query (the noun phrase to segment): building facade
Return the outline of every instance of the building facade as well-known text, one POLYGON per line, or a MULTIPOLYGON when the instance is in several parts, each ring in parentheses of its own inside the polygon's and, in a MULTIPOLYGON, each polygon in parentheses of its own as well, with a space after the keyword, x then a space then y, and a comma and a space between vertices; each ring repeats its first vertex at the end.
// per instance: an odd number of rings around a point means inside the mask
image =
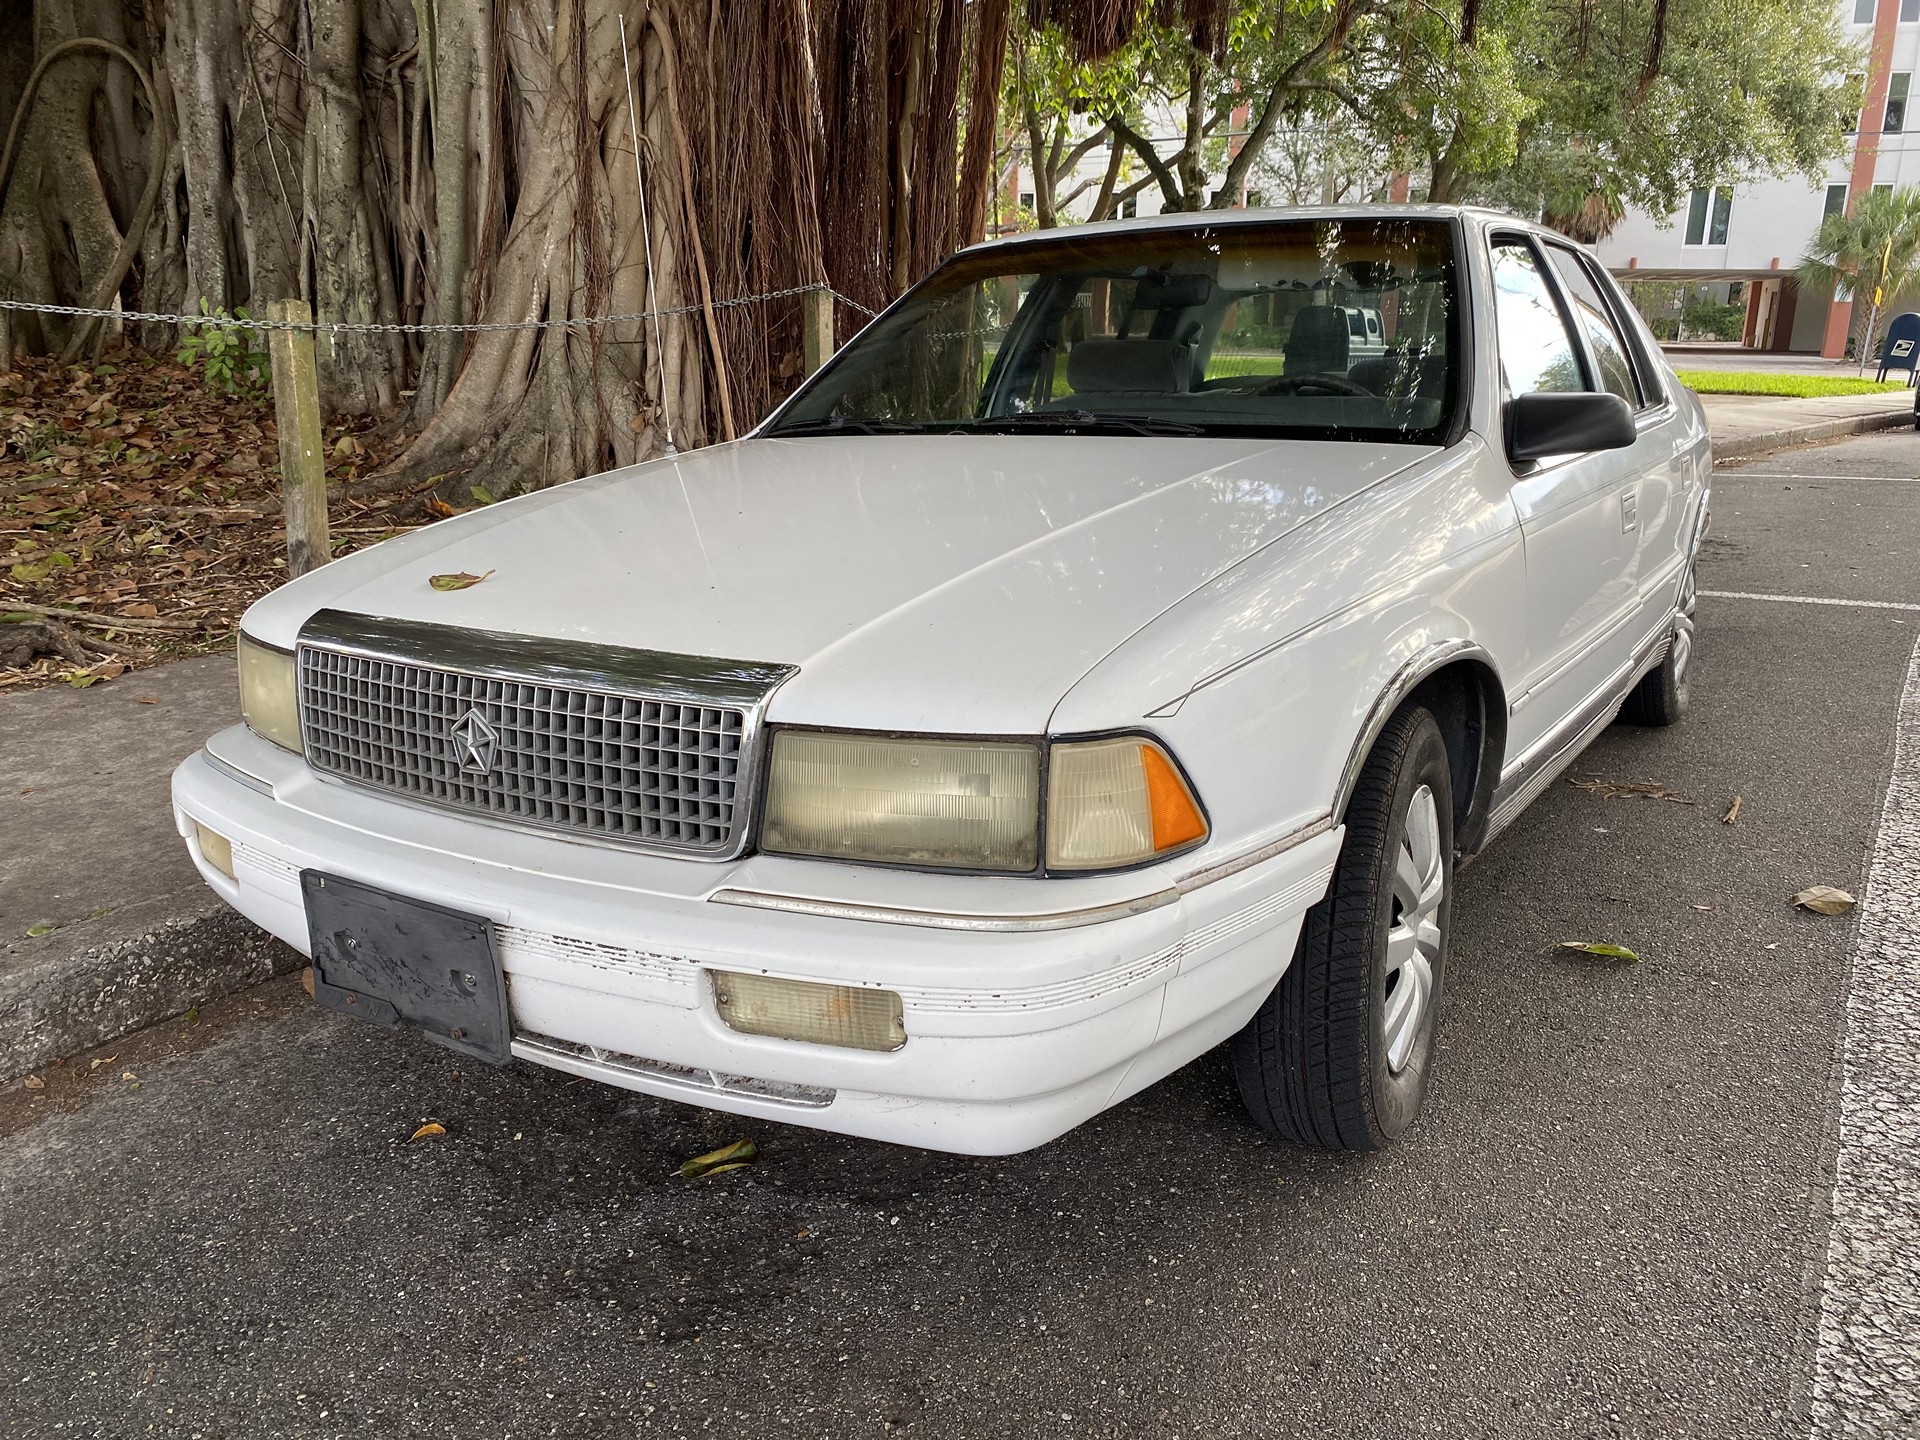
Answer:
POLYGON ((1742 310, 1718 336, 1760 350, 1814 353, 1837 359, 1845 354, 1856 301, 1844 295, 1807 292, 1792 275, 1827 215, 1851 206, 1870 190, 1920 183, 1920 0, 1838 0, 1841 18, 1865 54, 1863 104, 1844 154, 1818 182, 1797 176, 1695 190, 1679 213, 1660 217, 1630 211, 1596 248, 1601 259, 1634 293, 1658 331, 1678 325, 1679 333, 1661 338, 1704 338, 1685 335, 1686 313, 1726 316, 1729 304, 1742 310), (1651 313, 1670 306, 1673 315, 1651 313))

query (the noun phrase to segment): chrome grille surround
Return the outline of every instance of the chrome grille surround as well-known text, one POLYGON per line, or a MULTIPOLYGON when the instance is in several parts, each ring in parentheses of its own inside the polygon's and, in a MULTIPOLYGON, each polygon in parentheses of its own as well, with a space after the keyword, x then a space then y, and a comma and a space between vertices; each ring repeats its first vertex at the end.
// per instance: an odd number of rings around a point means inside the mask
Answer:
POLYGON ((320 611, 302 628, 296 655, 302 742, 308 763, 321 775, 350 785, 520 828, 692 858, 725 859, 740 854, 750 833, 760 719, 770 694, 792 669, 320 611), (474 736, 483 738, 484 774, 462 768, 462 759, 474 762, 474 736))

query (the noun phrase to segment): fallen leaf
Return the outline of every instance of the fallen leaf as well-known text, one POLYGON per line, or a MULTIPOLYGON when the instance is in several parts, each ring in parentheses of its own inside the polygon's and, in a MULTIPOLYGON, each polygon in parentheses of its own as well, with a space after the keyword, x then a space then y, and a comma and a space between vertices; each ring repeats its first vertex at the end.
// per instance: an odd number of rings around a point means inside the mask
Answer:
POLYGON ((1844 890, 1824 885, 1815 885, 1804 889, 1793 897, 1793 904, 1797 907, 1827 916, 1843 914, 1852 909, 1857 903, 1854 896, 1844 890))
POLYGON ((24 1082, 26 1089, 38 1091, 46 1089, 46 1081, 37 1075, 28 1075, 24 1082))
POLYGON ((692 1179, 715 1175, 744 1168, 755 1163, 759 1157, 757 1143, 750 1138, 736 1141, 728 1145, 689 1160, 680 1166, 678 1172, 682 1178, 692 1179))
POLYGON ((1624 946, 1602 942, 1586 942, 1568 941, 1559 943, 1558 948, 1573 951, 1630 962, 1638 962, 1640 958, 1636 952, 1624 946))
POLYGON ((451 505, 437 495, 429 494, 422 503, 425 510, 436 518, 443 519, 450 518, 458 513, 451 505))
POLYGON ((110 1064, 117 1059, 117 1055, 111 1055, 106 1057, 96 1058, 90 1062, 90 1070, 96 1069, 104 1065, 110 1064))
POLYGON ((125 1082, 136 1082, 138 1078, 136 1073, 131 1071, 126 1071, 121 1074, 120 1079, 125 1082))
POLYGON ((144 705, 152 705, 160 703, 158 696, 138 696, 134 698, 134 703, 144 705))
POLYGON ((199 1010, 196 1008, 189 1008, 184 1015, 187 1023, 196 1025, 200 1023, 201 1017, 199 1010))
POLYGON ((436 591, 455 591, 469 588, 480 583, 495 572, 491 569, 483 574, 476 575, 468 572, 460 572, 434 575, 429 578, 429 584, 436 591))
POLYGON ((443 1126, 436 1122, 428 1122, 415 1130, 409 1138, 410 1142, 433 1137, 444 1136, 448 1133, 443 1126))
POLYGON ((1631 797, 1659 799, 1687 805, 1695 804, 1660 782, 1615 782, 1596 778, 1588 780, 1574 780, 1567 782, 1574 787, 1582 789, 1603 799, 1631 797))
POLYGON ((54 931, 60 927, 58 922, 41 921, 30 926, 25 933, 28 938, 38 938, 54 931))
POLYGON ((314 972, 312 966, 302 968, 300 978, 302 987, 309 998, 313 998, 315 993, 314 972))
POLYGON ((1722 822, 1726 824, 1734 824, 1737 820, 1742 806, 1742 797, 1735 794, 1728 809, 1722 817, 1722 822))

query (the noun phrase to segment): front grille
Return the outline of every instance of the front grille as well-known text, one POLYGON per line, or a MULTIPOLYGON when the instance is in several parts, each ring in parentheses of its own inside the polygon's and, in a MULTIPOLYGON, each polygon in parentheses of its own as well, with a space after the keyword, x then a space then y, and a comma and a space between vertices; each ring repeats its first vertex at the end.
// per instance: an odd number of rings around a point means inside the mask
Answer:
POLYGON ((726 852, 733 842, 747 716, 743 708, 647 698, 397 661, 302 644, 298 653, 299 701, 307 760, 317 769, 352 783, 495 819, 601 839, 696 852, 726 852), (474 747, 462 752, 454 731, 463 727, 474 747))

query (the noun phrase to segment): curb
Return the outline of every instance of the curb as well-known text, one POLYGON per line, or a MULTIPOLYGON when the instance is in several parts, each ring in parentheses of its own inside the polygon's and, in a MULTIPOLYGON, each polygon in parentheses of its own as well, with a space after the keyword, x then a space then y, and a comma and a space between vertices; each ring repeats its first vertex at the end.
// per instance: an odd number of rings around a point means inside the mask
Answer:
POLYGON ((82 949, 54 948, 21 964, 20 951, 0 958, 0 1084, 7 1083, 51 1061, 73 1055, 173 1017, 214 998, 252 987, 305 963, 298 953, 224 905, 193 918, 161 920, 142 932, 122 935, 82 949))
POLYGON ((1713 443, 1712 452, 1715 461, 1749 457, 1777 450, 1858 434, 1913 425, 1915 417, 1912 409, 1902 409, 1844 418, 1815 424, 1759 433, 1713 443))

